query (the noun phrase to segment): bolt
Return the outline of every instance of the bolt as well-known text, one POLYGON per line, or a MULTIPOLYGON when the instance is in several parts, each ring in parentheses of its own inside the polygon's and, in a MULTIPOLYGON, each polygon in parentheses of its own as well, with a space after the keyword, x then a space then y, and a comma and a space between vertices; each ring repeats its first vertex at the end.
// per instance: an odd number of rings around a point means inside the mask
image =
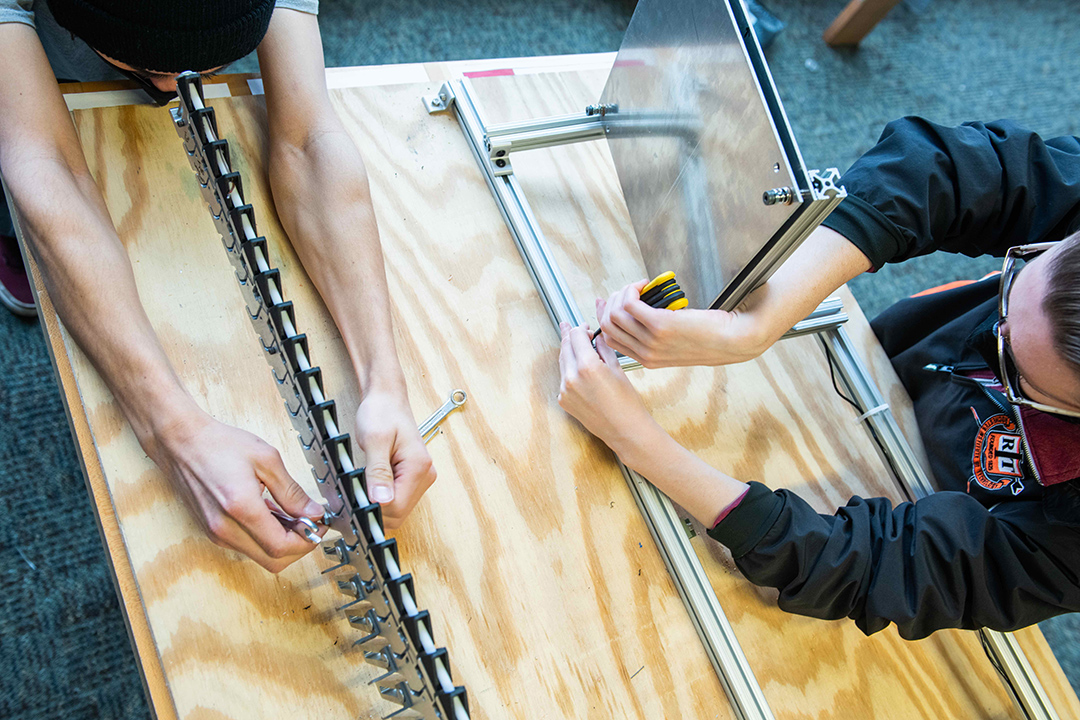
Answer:
POLYGON ((605 104, 601 103, 594 105, 588 105, 585 110, 587 116, 594 116, 598 115, 602 117, 609 113, 614 113, 618 111, 618 104, 605 104))
POLYGON ((345 547, 344 543, 339 541, 339 542, 332 545, 323 545, 322 548, 326 556, 337 559, 340 562, 348 562, 348 552, 345 547))
POLYGON ((789 187, 783 187, 781 188, 775 188, 764 192, 762 198, 764 204, 768 206, 779 204, 791 204, 794 200, 794 191, 789 187))
POLYGON ((361 599, 364 597, 364 593, 361 589, 359 578, 356 576, 347 580, 338 582, 339 589, 344 594, 354 598, 361 599))
POLYGON ((502 159, 498 159, 495 163, 497 167, 501 168, 505 167, 507 163, 506 160, 502 159))
POLYGON ((507 154, 505 150, 500 150, 496 152, 496 157, 503 157, 507 154))
POLYGON ((431 105, 434 107, 439 107, 443 105, 443 101, 441 97, 436 97, 431 100, 431 105))

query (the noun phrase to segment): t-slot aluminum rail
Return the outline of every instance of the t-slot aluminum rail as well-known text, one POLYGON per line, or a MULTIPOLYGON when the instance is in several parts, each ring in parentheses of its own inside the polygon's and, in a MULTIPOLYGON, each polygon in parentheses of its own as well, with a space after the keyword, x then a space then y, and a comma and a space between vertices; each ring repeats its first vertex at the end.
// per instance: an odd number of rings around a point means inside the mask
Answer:
MULTIPOLYGON (((644 478, 620 461, 619 465, 700 637, 739 720, 773 720, 774 716, 714 592, 707 576, 692 546, 682 521, 669 499, 644 478)), ((584 320, 554 259, 516 177, 512 174, 496 175, 488 159, 485 126, 466 84, 455 80, 443 86, 438 98, 424 100, 430 111, 456 110, 456 116, 494 196, 556 329, 562 320, 579 326, 584 320)))
MULTIPOLYGON (((843 384, 862 412, 862 416, 884 455, 910 499, 917 500, 932 494, 934 489, 898 424, 889 406, 874 383, 844 327, 827 329, 818 335, 832 361, 843 384)), ((1007 690, 1025 717, 1031 720, 1058 720, 1059 716, 1015 637, 1010 633, 982 629, 978 631, 986 651, 1003 676, 1007 690)))
MULTIPOLYGON (((486 127, 466 80, 445 83, 437 95, 423 99, 429 112, 454 111, 556 329, 561 320, 577 325, 583 320, 511 167, 510 152, 600 139, 606 135, 603 114, 567 115, 486 127)), ((737 716, 744 720, 774 717, 669 499, 620 461, 619 465, 684 602, 737 716)), ((935 491, 843 327, 848 318, 838 298, 829 298, 782 337, 817 334, 835 365, 842 382, 863 412, 862 418, 909 497, 916 500, 935 491)), ((989 630, 979 630, 980 638, 1020 710, 1028 720, 1059 720, 1059 716, 1013 635, 989 630)), ((828 214, 844 194, 834 193, 837 177, 834 170, 822 176, 812 172, 810 198, 816 200, 813 215, 799 220, 806 234, 828 214)), ((620 356, 620 364, 626 371, 643 367, 631 358, 620 356)))

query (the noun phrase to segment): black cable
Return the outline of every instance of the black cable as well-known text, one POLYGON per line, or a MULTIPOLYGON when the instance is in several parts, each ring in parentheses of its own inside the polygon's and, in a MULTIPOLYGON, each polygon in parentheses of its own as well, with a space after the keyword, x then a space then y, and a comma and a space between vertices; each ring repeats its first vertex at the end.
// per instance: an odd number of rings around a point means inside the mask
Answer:
POLYGON ((831 381, 834 389, 837 395, 856 409, 861 415, 864 411, 857 402, 850 398, 841 391, 838 385, 835 373, 835 368, 832 356, 825 345, 821 344, 824 353, 825 353, 829 368, 831 381))
POLYGON ((986 638, 985 630, 978 633, 982 648, 990 663, 999 675, 1002 681, 1013 698, 1020 705, 1019 701, 1020 697, 1016 688, 1006 673, 1003 667, 993 653, 986 638))

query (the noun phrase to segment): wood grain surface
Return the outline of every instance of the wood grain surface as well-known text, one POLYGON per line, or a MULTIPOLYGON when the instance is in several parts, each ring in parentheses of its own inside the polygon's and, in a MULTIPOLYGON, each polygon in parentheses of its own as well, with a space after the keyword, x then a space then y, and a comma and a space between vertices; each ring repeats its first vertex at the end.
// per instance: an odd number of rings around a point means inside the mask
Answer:
MULTIPOLYGON (((737 572, 727 550, 705 536, 700 525, 694 544, 772 709, 780 718, 917 718, 1015 717, 1019 716, 972 632, 945 631, 919 642, 904 642, 892 628, 867 638, 849 621, 826 622, 783 613, 775 607, 775 592, 754 588, 737 572)), ((823 350, 815 338, 784 340, 755 362, 718 369, 643 371, 634 375, 658 421, 685 445, 717 467, 738 478, 793 489, 821 512, 832 512, 854 495, 904 498, 866 429, 855 423, 856 412, 833 393, 823 350)), ((593 317, 593 300, 645 275, 605 143, 588 143, 514 154, 515 171, 586 317, 593 317)), ((473 81, 487 122, 495 123, 580 111, 603 87, 603 72, 482 79, 473 81)), ((848 326, 921 457, 925 458, 907 396, 847 290, 842 293, 852 319, 848 326)), ((1080 717, 1080 705, 1036 627, 1020 633, 1022 642, 1062 717, 1080 717)))
MULTIPOLYGON (((399 533, 404 568, 415 575, 420 604, 432 611, 437 641, 449 647, 456 680, 468 685, 474 717, 731 717, 731 711, 611 455, 557 408, 556 335, 453 118, 426 115, 418 98, 435 85, 333 91, 334 103, 365 157, 384 245, 399 350, 418 420, 434 409, 454 386, 468 390, 470 399, 429 446, 441 477, 399 533)), ((95 496, 117 575, 131 574, 120 586, 157 713, 187 718, 376 717, 389 710, 364 683, 374 675, 347 646, 357 636, 334 609, 342 601, 319 571, 326 563, 313 555, 276 577, 208 542, 139 446, 92 367, 61 331, 51 335, 59 366, 68 357, 80 398, 64 383, 68 401, 83 404, 88 426, 74 425, 89 467, 103 471, 95 496)), ((83 146, 132 260, 144 303, 177 370, 203 407, 220 419, 256 432, 281 450, 288 469, 311 492, 315 489, 243 310, 239 291, 166 112, 145 107, 78 111, 75 116, 83 146)), ((1015 712, 971 633, 949 632, 908 644, 890 630, 865 639, 850 622, 827 623, 781 613, 771 594, 751 587, 701 530, 694 543, 777 717, 1015 717, 1015 712)), ((784 342, 757 362, 731 368, 641 372, 635 378, 664 427, 710 462, 740 477, 795 489, 820 509, 830 511, 853 494, 900 495, 871 442, 829 386, 823 356, 812 338, 784 342)), ((513 163, 581 306, 591 316, 592 299, 641 276, 641 261, 609 155, 601 142, 522 154, 513 163)), ((359 399, 335 328, 277 224, 266 180, 264 114, 260 97, 212 101, 284 284, 332 396, 345 408, 359 399)), ((493 122, 577 111, 600 95, 604 73, 476 80, 487 119, 493 122)), ((1080 716, 1080 707, 1036 628, 1020 636, 1063 717, 1080 716)), ((886 359, 868 358, 896 408, 907 402, 886 359)), ((848 330, 871 352, 874 339, 857 313, 848 330)))
MULTIPOLYGON (((474 718, 731 717, 723 692, 611 455, 557 408, 557 342, 540 301, 453 118, 428 116, 418 98, 436 86, 335 91, 333 101, 365 156, 385 252, 399 348, 417 417, 427 416, 455 386, 469 391, 469 401, 429 446, 441 476, 399 534, 404 568, 415 575, 420 604, 432 611, 437 640, 449 646, 456 679, 468 685, 474 718)), ((129 563, 176 715, 183 718, 376 717, 390 710, 365 683, 374 675, 348 647, 356 635, 334 608, 342 601, 319 570, 326 562, 312 555, 276 577, 207 541, 167 482, 142 452, 109 393, 77 347, 64 340, 124 546, 109 546, 114 558, 129 563)), ((143 106, 77 111, 74 116, 87 157, 132 260, 143 302, 175 367, 197 400, 215 417, 259 434, 282 452, 287 468, 310 492, 315 489, 242 306, 231 271, 167 113, 143 106)), ((263 104, 259 97, 212 102, 276 265, 332 395, 346 408, 359 400, 337 332, 276 222, 266 179, 263 104)))

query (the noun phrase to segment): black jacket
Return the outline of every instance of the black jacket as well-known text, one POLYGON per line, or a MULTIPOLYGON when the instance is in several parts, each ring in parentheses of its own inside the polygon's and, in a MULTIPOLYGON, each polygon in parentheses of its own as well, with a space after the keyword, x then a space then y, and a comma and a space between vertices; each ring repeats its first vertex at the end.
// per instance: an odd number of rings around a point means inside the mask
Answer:
MULTIPOLYGON (((1080 607, 1080 480, 1043 487, 1025 449, 1014 408, 977 378, 990 375, 984 357, 992 356, 997 284, 993 279, 938 294, 901 301, 874 320, 873 327, 912 398, 924 441, 942 491, 912 504, 856 497, 833 515, 818 514, 795 494, 753 483, 747 496, 708 534, 730 548, 740 569, 753 583, 778 588, 781 609, 827 619, 849 617, 868 635, 895 623, 902 637, 914 640, 946 627, 1013 630, 1080 607)), ((849 196, 824 223, 850 239, 877 267, 938 250, 1002 256, 1010 246, 1062 238, 1080 228, 1080 138, 1064 137, 1045 141, 1008 121, 945 128, 914 117, 888 124, 879 142, 842 177, 849 196)), ((1075 428, 1065 467, 1080 470, 1080 426, 1075 428)))

